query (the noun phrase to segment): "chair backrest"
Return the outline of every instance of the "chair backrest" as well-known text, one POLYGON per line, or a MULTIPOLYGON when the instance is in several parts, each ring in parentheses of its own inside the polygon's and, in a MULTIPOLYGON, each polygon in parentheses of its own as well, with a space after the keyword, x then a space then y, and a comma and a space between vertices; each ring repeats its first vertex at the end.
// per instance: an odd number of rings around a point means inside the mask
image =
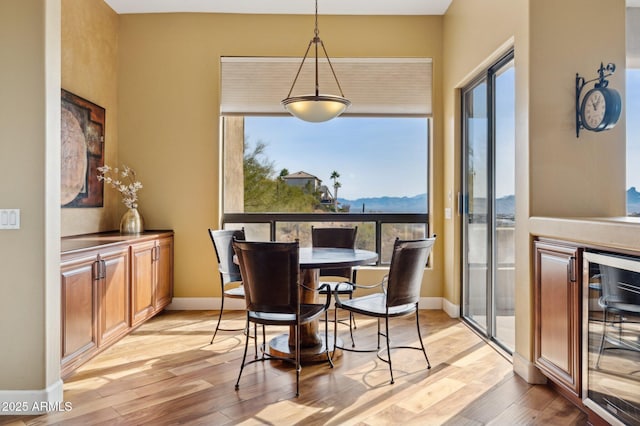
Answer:
POLYGON ((299 314, 299 242, 251 242, 234 240, 233 244, 239 263, 245 290, 245 299, 247 310, 256 312, 287 313, 299 314))
POLYGON ((415 303, 419 302, 421 284, 427 260, 430 254, 435 241, 435 236, 431 238, 418 240, 395 240, 388 278, 387 289, 387 306, 391 307, 411 303, 415 303))
MULTIPOLYGON (((332 227, 318 228, 312 227, 312 247, 348 248, 354 249, 356 240, 357 230, 357 226, 353 227, 332 227)), ((344 268, 320 269, 320 276, 335 276, 342 277, 352 280, 352 267, 344 268)))
POLYGON ((605 265, 600 265, 602 291, 603 301, 606 306, 618 309, 623 308, 619 304, 628 305, 640 305, 640 273, 628 270, 605 265))
POLYGON ((245 235, 244 230, 215 230, 209 229, 209 234, 214 247, 215 252, 219 267, 219 271, 223 285, 230 282, 241 280, 240 270, 237 264, 234 263, 233 258, 234 254, 232 244, 234 237, 238 240, 245 240, 245 235))

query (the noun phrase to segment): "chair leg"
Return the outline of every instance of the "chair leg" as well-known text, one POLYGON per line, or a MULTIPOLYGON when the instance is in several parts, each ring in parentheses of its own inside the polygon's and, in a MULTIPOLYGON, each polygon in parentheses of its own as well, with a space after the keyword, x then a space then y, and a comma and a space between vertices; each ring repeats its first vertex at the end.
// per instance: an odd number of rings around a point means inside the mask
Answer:
POLYGON ((377 318, 377 348, 379 351, 380 347, 380 337, 381 333, 380 332, 380 318, 377 318))
POLYGON ((353 334, 353 329, 356 328, 355 321, 355 319, 352 312, 349 312, 349 325, 350 335, 352 342, 352 348, 355 348, 355 342, 353 334))
MULTIPOLYGON (((241 366, 237 381, 235 385, 235 391, 239 390, 239 384, 240 380, 245 364, 246 357, 248 348, 249 337, 249 333, 247 333, 245 341, 245 345, 243 357, 241 366)), ((248 329, 250 324, 249 323, 249 314, 247 311, 247 319, 246 328, 248 329)))
MULTIPOLYGON (((258 347, 257 340, 258 342, 257 335, 257 323, 254 323, 254 359, 258 360, 258 356, 257 347, 258 347)), ((263 330, 263 343, 264 341, 264 325, 262 326, 263 330)))
POLYGON ((216 327, 211 340, 209 344, 212 344, 214 340, 218 330, 220 326, 221 321, 224 308, 224 290, 223 288, 221 300, 221 305, 218 319, 216 327))
POLYGON ((426 353, 425 347, 423 343, 420 330, 419 319, 419 312, 416 306, 416 322, 418 337, 422 350, 423 353, 427 362, 428 369, 432 368, 431 367, 430 362, 426 353))
POLYGON ((301 369, 300 356, 300 335, 299 337, 300 332, 299 328, 301 328, 299 322, 295 327, 295 346, 296 368, 296 397, 299 397, 299 381, 301 369))
MULTIPOLYGON (((333 363, 332 358, 330 351, 328 333, 329 324, 328 323, 328 313, 325 309, 325 346, 328 360, 331 368, 335 368, 333 363)), ((334 345, 334 352, 335 350, 335 343, 334 345)))
POLYGON ((338 321, 337 306, 334 306, 334 350, 336 349, 337 345, 337 333, 338 335, 337 327, 338 321))
MULTIPOLYGON (((356 347, 355 346, 355 343, 353 333, 353 328, 355 328, 355 320, 351 311, 349 311, 349 327, 350 335, 352 342, 352 348, 356 347)), ((352 299, 352 293, 353 292, 349 293, 349 299, 352 299)))
POLYGON ((385 333, 387 350, 388 362, 390 371, 391 379, 391 384, 394 384, 394 380, 393 373, 391 357, 390 345, 389 332, 389 318, 387 315, 385 318, 385 333))

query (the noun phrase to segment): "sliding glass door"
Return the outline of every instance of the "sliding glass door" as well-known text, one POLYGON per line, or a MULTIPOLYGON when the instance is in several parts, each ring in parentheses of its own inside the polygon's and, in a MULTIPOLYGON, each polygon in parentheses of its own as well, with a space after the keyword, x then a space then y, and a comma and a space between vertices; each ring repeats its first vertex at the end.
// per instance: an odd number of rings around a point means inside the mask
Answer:
POLYGON ((514 274, 515 226, 515 97, 513 55, 512 51, 480 75, 462 91, 463 129, 462 182, 463 186, 462 221, 463 318, 487 336, 497 342, 510 352, 514 349, 515 337, 514 296, 515 278, 514 274))

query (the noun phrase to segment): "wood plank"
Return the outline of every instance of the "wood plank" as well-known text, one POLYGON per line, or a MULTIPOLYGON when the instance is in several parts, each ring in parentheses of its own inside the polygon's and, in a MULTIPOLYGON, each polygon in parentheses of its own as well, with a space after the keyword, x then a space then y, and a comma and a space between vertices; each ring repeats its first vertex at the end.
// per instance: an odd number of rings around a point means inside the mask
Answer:
MULTIPOLYGON (((167 424, 210 425, 243 424, 368 425, 389 424, 471 425, 524 423, 586 425, 586 415, 547 386, 528 384, 514 374, 510 362, 459 321, 440 311, 422 311, 419 317, 432 368, 428 371, 422 352, 404 349, 392 350, 395 384, 390 386, 388 366, 371 353, 345 353, 335 360, 335 369, 324 362, 303 365, 300 378, 300 398, 295 398, 295 371, 292 365, 278 361, 258 362, 245 367, 238 392, 234 390, 244 349, 245 337, 242 332, 220 332, 213 344, 209 344, 217 312, 191 311, 162 313, 80 368, 64 383, 64 399, 73 405, 72 411, 34 416, 0 416, 0 424, 31 425, 62 424, 66 425, 167 424)), ((417 344, 415 324, 410 318, 392 321, 391 336, 394 344, 417 344)), ((357 317, 356 344, 361 347, 376 345, 376 321, 357 317)), ((243 324, 244 312, 225 312, 225 319, 243 324)), ((287 330, 267 327, 267 340, 287 330)), ((253 339, 249 343, 248 359, 253 359, 253 339)))

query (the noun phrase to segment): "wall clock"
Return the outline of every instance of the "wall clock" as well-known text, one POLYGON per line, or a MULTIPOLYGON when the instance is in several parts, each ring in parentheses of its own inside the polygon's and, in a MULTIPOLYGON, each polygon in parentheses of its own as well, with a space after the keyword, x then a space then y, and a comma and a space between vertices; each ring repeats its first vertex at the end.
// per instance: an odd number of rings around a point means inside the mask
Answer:
POLYGON ((618 92, 614 89, 608 87, 608 80, 605 79, 615 71, 615 65, 610 63, 606 67, 601 63, 598 73, 598 77, 588 81, 576 74, 576 135, 578 138, 580 129, 585 129, 591 131, 598 132, 610 129, 614 127, 620 118, 622 107, 621 98, 618 92), (592 82, 596 82, 593 88, 587 91, 581 101, 580 96, 583 89, 587 84, 592 82))

